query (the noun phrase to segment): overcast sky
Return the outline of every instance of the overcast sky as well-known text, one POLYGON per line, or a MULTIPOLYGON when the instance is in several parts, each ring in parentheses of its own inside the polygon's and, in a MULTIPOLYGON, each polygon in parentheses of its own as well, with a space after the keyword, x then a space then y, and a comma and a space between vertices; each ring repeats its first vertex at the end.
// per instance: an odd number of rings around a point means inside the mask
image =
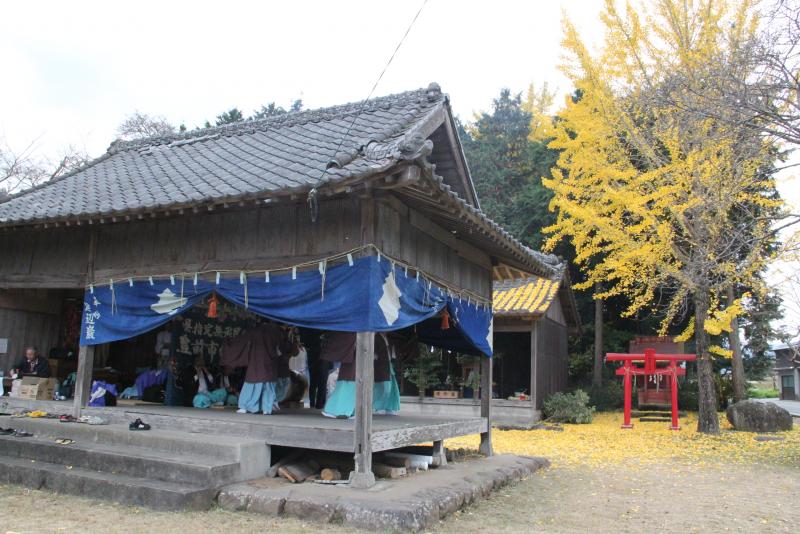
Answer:
MULTIPOLYGON (((102 154, 114 138, 116 127, 134 110, 165 117, 171 122, 193 128, 235 106, 247 113, 271 101, 284 106, 301 97, 307 109, 364 99, 422 1, 299 1, 285 2, 197 1, 140 1, 132 3, 16 0, 3 3, 0 19, 0 59, 5 70, 0 88, 0 139, 19 150, 35 139, 40 153, 54 157, 69 144, 96 156, 102 154)), ((604 35, 597 16, 602 0, 476 1, 429 0, 375 94, 380 95, 423 87, 436 80, 449 95, 456 113, 467 120, 474 112, 488 109, 502 86, 523 92, 531 82, 548 84, 565 94, 572 88, 559 71, 562 13, 569 15, 589 44, 597 44, 604 35)), ((783 196, 797 207, 800 185, 786 173, 780 180, 783 196)))

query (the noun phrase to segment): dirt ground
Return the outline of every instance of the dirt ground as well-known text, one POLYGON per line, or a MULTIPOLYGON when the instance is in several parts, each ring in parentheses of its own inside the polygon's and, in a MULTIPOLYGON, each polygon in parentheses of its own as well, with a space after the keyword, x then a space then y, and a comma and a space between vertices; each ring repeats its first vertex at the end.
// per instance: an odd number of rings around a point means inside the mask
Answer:
MULTIPOLYGON (((602 413, 589 425, 566 425, 559 431, 493 431, 495 452, 548 457, 554 465, 441 522, 433 531, 444 533, 547 532, 798 532, 800 514, 797 499, 800 489, 800 423, 797 419, 793 431, 776 434, 777 439, 758 441, 755 434, 733 431, 721 415, 724 430, 717 437, 696 433, 696 415, 689 414, 681 420, 683 430, 674 433, 663 423, 634 423, 634 430, 620 430, 621 413, 602 413)), ((340 526, 283 518, 270 518, 254 514, 229 512, 216 508, 206 512, 169 513, 122 506, 0 484, 0 533, 62 533, 223 532, 227 534, 274 531, 285 533, 358 532, 340 526)), ((448 440, 447 447, 476 450, 478 435, 448 440)))
MULTIPOLYGON (((699 467, 687 462, 674 465, 657 465, 630 471, 619 465, 601 468, 585 466, 553 468, 541 471, 518 485, 501 490, 492 498, 455 515, 439 524, 435 531, 444 533, 499 532, 696 532, 729 531, 796 532, 800 519, 800 511, 795 502, 800 484, 800 469, 788 466, 707 464, 699 467)), ((169 513, 126 507, 10 486, 0 486, 1 532, 40 533, 101 532, 105 533, 174 532, 225 532, 229 534, 278 530, 285 533, 308 532, 355 532, 335 525, 325 525, 288 518, 275 519, 246 513, 233 513, 217 509, 200 513, 169 513)))

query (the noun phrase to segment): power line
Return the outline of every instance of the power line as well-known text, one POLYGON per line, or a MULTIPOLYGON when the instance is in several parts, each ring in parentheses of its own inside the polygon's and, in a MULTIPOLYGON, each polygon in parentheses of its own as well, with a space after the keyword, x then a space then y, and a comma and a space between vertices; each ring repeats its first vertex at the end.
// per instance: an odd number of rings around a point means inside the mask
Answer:
MULTIPOLYGON (((354 124, 363 111, 366 105, 372 96, 377 87, 418 18, 428 0, 423 0, 423 2, 411 21, 401 39, 377 78, 367 96, 362 102, 357 112, 354 116, 333 154, 334 160, 347 139, 354 124)), ((312 222, 316 222, 318 211, 317 197, 318 193, 318 187, 322 184, 328 169, 327 164, 317 181, 308 194, 307 201, 311 210, 311 218, 312 222)))

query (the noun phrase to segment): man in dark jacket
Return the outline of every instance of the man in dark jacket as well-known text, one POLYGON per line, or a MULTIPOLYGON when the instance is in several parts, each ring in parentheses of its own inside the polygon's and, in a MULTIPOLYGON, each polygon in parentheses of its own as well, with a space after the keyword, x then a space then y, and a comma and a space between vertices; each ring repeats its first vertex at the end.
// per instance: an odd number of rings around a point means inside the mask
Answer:
POLYGON ((48 360, 39 356, 38 350, 34 347, 27 347, 25 350, 25 357, 19 360, 12 370, 17 370, 18 376, 35 376, 45 378, 49 378, 51 374, 48 360))

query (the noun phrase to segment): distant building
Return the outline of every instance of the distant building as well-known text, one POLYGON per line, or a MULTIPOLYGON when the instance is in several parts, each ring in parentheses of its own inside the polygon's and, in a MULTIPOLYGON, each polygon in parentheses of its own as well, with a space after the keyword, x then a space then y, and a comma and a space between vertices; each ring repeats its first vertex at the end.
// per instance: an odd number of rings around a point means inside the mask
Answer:
POLYGON ((785 345, 779 348, 774 349, 776 359, 774 370, 777 375, 781 400, 800 400, 800 342, 792 345, 785 345))

